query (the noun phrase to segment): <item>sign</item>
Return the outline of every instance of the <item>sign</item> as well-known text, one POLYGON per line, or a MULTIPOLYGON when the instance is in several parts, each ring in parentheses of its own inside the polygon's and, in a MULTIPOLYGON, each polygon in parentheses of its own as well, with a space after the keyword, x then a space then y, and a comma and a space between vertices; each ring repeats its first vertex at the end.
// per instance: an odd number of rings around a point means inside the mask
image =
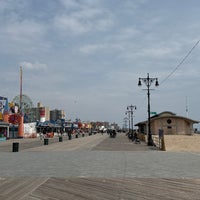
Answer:
POLYGON ((156 112, 150 112, 150 114, 155 115, 158 113, 156 112))
POLYGON ((6 111, 8 111, 8 99, 5 97, 0 97, 0 108, 1 112, 6 111))
POLYGON ((0 97, 0 120, 3 120, 3 115, 4 113, 9 111, 8 108, 8 99, 5 97, 0 97))

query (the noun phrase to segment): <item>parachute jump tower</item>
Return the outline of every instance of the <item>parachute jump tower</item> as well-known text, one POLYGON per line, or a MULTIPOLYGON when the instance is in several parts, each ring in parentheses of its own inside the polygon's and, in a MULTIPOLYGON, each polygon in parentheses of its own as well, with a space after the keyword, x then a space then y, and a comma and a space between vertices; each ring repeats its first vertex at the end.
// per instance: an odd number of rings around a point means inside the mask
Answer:
POLYGON ((20 106, 19 104, 20 111, 19 115, 18 130, 18 138, 23 138, 24 134, 24 121, 22 109, 22 68, 20 65, 20 106))
POLYGON ((20 95, 19 107, 19 111, 18 113, 10 114, 8 110, 8 104, 7 106, 8 102, 7 102, 8 100, 6 97, 5 99, 7 103, 6 106, 6 109, 3 114, 3 121, 9 123, 13 124, 14 125, 18 125, 18 133, 17 137, 19 138, 23 138, 24 136, 24 121, 22 105, 22 67, 20 67, 20 93, 19 97, 20 95))

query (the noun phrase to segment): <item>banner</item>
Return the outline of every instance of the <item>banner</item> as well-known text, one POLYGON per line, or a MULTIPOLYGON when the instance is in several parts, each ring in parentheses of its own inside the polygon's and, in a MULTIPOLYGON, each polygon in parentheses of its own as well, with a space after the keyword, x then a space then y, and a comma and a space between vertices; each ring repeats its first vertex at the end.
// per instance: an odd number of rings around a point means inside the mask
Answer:
POLYGON ((8 103, 8 99, 5 97, 1 97, 0 95, 0 120, 3 120, 3 115, 5 112, 9 112, 8 103))

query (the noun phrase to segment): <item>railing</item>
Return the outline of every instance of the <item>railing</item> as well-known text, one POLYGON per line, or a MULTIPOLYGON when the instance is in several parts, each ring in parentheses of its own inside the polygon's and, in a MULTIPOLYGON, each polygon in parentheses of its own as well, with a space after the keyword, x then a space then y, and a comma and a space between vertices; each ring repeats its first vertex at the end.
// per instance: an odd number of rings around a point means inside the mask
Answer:
MULTIPOLYGON (((164 135, 161 137, 158 136, 160 135, 152 135, 152 138, 156 146, 159 150, 165 151, 166 149, 165 148, 164 135)), ((139 139, 144 142, 147 142, 147 135, 139 133, 137 134, 139 139)))
POLYGON ((164 136, 162 137, 160 137, 156 135, 152 135, 152 140, 153 138, 154 143, 158 149, 165 151, 166 150, 165 147, 164 136))

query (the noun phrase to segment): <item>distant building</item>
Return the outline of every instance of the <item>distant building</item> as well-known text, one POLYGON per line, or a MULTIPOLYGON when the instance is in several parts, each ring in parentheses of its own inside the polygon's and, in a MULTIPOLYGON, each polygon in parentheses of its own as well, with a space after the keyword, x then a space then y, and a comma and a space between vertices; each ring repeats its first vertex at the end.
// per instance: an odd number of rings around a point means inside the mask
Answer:
POLYGON ((38 102, 37 107, 39 111, 39 117, 40 117, 39 121, 42 122, 49 121, 50 119, 50 111, 49 107, 47 107, 43 106, 40 102, 38 102))
POLYGON ((55 121, 61 119, 65 119, 65 111, 63 110, 54 109, 56 110, 51 110, 50 113, 50 119, 51 121, 55 121))
MULTIPOLYGON (((194 133, 193 125, 196 123, 199 123, 199 121, 193 120, 185 117, 179 116, 171 112, 167 111, 166 111, 159 114, 157 114, 151 117, 150 121, 151 123, 151 133, 154 134, 158 134, 160 128, 161 129, 162 129, 166 135, 190 135, 194 133)), ((148 126, 148 121, 143 121, 136 124, 134 125, 137 126, 138 126, 138 130, 140 133, 147 134, 148 126)))
POLYGON ((40 102, 37 105, 37 107, 29 108, 28 109, 24 109, 24 121, 26 122, 30 122, 41 121, 39 122, 49 121, 50 119, 50 111, 49 107, 47 107, 43 106, 40 102))
POLYGON ((50 110, 49 107, 44 106, 39 102, 37 105, 37 107, 25 109, 24 119, 25 122, 34 122, 38 121, 42 122, 49 121, 55 121, 63 119, 65 119, 65 111, 63 110, 54 109, 56 110, 50 110))
POLYGON ((120 128, 117 123, 113 123, 111 124, 110 125, 110 126, 112 129, 119 130, 120 128))
POLYGON ((94 129, 99 130, 102 126, 106 128, 109 128, 109 122, 102 121, 98 121, 94 122, 94 121, 90 123, 92 127, 92 129, 94 129))

